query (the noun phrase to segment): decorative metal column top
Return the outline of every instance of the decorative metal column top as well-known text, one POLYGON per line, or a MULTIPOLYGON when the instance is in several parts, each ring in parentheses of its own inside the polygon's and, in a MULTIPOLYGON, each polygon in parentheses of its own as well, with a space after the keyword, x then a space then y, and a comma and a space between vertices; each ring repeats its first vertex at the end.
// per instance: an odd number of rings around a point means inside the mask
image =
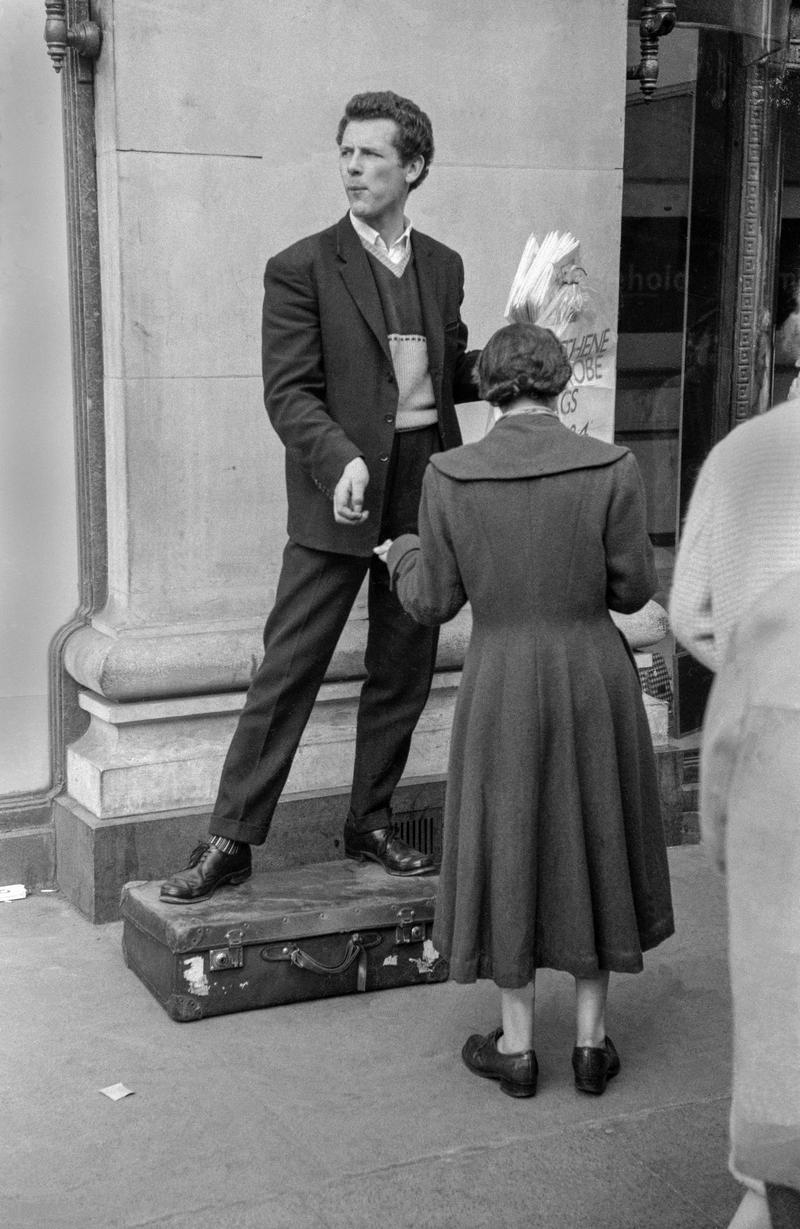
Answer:
POLYGON ((640 63, 627 69, 627 79, 639 80, 642 93, 648 102, 655 91, 659 70, 659 39, 671 33, 675 26, 677 18, 677 7, 676 0, 655 0, 651 3, 643 3, 640 13, 640 40, 641 58, 640 63))
POLYGON ((71 25, 67 25, 67 0, 45 0, 46 19, 44 34, 48 54, 52 60, 55 71, 60 73, 69 47, 78 54, 88 59, 95 59, 99 56, 102 45, 102 30, 97 23, 88 19, 88 5, 85 1, 77 6, 86 13, 86 17, 71 25))

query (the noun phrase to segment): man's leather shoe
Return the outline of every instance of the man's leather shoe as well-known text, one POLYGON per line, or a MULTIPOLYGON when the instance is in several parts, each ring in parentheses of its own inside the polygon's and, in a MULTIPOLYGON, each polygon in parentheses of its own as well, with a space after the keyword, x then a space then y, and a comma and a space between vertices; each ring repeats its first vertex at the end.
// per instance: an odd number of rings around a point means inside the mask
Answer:
POLYGON ((508 1095, 516 1098, 533 1097, 536 1092, 538 1076, 538 1064, 535 1052, 531 1050, 513 1054, 502 1054, 497 1047, 497 1041, 503 1030, 498 1028, 484 1037, 476 1034, 469 1037, 462 1050, 463 1061, 474 1074, 499 1081, 501 1090, 508 1095))
POLYGON ((226 885, 234 886, 240 884, 250 877, 252 870, 250 845, 245 845, 238 852, 229 854, 206 842, 202 842, 192 851, 188 867, 164 882, 160 894, 161 900, 171 903, 191 903, 209 898, 217 888, 226 885))
POLYGON ((607 1081, 617 1075, 620 1070, 620 1061, 612 1040, 606 1035, 603 1047, 577 1047, 573 1048, 572 1061, 576 1088, 580 1091, 600 1096, 605 1090, 607 1081))
POLYGON ((359 861, 370 860, 379 864, 388 874, 398 876, 410 876, 426 874, 434 870, 433 857, 412 848, 404 841, 395 835, 390 827, 364 832, 360 832, 346 825, 344 831, 344 848, 346 856, 359 861))

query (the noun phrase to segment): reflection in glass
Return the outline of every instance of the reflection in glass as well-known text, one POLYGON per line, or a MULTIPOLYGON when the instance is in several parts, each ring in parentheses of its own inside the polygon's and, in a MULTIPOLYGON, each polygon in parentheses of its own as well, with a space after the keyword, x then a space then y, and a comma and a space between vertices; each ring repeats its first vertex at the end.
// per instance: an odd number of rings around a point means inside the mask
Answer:
POLYGON ((713 444, 721 377, 718 367, 724 277, 730 242, 732 83, 736 56, 741 57, 741 44, 725 32, 678 28, 663 44, 658 93, 649 104, 630 90, 626 113, 620 276, 619 343, 615 437, 633 450, 641 467, 648 498, 648 529, 655 547, 662 590, 668 590, 680 524, 698 470, 713 444))
POLYGON ((776 283, 776 328, 773 382, 773 403, 779 403, 791 396, 800 396, 800 73, 790 72, 784 79, 777 103, 783 108, 783 185, 778 268, 776 283))

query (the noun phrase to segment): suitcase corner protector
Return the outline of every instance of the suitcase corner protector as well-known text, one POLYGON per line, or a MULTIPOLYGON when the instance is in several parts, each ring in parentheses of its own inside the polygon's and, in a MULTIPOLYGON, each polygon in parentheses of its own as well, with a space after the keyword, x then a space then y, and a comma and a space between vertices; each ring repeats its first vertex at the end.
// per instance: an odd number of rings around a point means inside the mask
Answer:
POLYGON ((171 994, 164 1003, 165 1010, 172 1020, 180 1023, 193 1021, 203 1017, 204 1011, 201 1002, 194 996, 178 994, 171 994))

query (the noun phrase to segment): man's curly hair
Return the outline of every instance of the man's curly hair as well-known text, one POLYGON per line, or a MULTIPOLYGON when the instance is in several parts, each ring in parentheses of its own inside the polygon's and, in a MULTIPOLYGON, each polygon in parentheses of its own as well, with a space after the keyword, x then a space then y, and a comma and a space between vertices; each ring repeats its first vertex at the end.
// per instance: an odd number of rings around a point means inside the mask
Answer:
POLYGON ((485 400, 501 408, 520 396, 551 398, 561 392, 571 378, 572 370, 563 347, 551 330, 531 324, 519 322, 508 325, 495 333, 481 352, 475 368, 480 395, 485 400))
POLYGON ((394 121, 398 128, 395 144, 401 164, 405 166, 415 157, 420 156, 424 159, 424 166, 419 176, 410 186, 410 190, 417 188, 427 176, 434 153, 433 133, 430 118, 414 102, 391 91, 357 93, 348 102, 338 127, 336 138, 337 144, 341 145, 344 130, 350 121, 385 119, 394 121))

